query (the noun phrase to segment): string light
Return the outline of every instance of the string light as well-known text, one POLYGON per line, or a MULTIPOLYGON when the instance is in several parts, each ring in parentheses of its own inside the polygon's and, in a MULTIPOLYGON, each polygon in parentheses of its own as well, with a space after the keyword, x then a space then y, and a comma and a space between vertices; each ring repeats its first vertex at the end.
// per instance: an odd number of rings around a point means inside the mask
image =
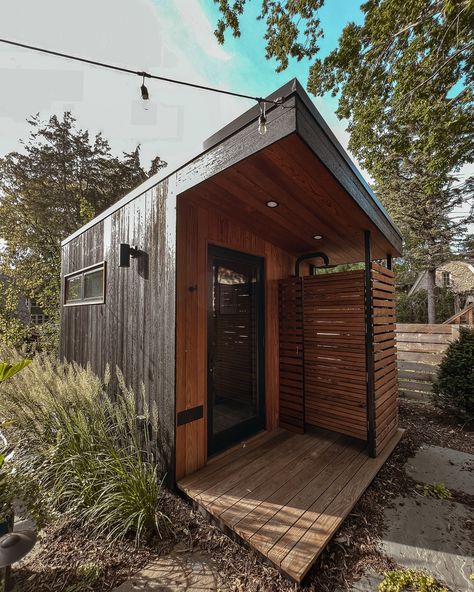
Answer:
POLYGON ((263 136, 267 133, 267 127, 266 122, 267 124, 266 111, 266 105, 264 101, 263 102, 259 101, 260 111, 260 113, 258 123, 258 133, 263 136))
POLYGON ((141 92, 141 96, 144 101, 148 101, 149 99, 149 93, 147 88, 145 84, 145 73, 143 73, 142 84, 140 88, 141 92))
POLYGON ((197 84, 175 79, 168 78, 141 71, 137 71, 127 68, 76 56, 39 47, 0 38, 0 43, 6 44, 46 54, 112 70, 139 76, 142 78, 141 93, 142 99, 145 101, 149 100, 149 92, 144 82, 146 78, 153 79, 173 84, 181 85, 197 89, 255 101, 260 105, 260 114, 258 122, 258 131, 261 135, 265 135, 267 131, 266 103, 277 105, 282 105, 285 100, 281 97, 274 99, 265 99, 258 97, 197 84))

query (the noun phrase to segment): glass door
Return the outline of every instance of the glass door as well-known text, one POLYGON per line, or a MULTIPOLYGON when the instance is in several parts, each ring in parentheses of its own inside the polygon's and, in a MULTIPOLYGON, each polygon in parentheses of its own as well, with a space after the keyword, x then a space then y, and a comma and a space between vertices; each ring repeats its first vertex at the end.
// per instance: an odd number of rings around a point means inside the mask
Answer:
POLYGON ((265 427, 264 398, 264 363, 263 340, 264 323, 263 278, 263 259, 258 257, 210 245, 208 256, 209 291, 208 304, 208 455, 213 454, 241 441, 265 427))

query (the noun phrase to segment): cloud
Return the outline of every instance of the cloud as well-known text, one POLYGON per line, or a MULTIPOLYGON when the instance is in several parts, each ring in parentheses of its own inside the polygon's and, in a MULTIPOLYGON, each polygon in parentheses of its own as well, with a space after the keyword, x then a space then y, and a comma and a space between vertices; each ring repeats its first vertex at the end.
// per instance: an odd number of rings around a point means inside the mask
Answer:
POLYGON ((194 38, 199 47, 211 58, 223 61, 228 61, 232 59, 232 55, 223 49, 218 43, 213 32, 213 28, 199 2, 199 0, 173 0, 173 4, 175 8, 182 20, 184 27, 193 32, 194 38))

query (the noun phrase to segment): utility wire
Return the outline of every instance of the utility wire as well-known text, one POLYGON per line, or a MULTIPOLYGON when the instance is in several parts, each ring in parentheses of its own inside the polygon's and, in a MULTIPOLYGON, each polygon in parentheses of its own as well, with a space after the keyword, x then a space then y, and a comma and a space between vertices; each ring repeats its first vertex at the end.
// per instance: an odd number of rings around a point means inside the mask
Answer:
POLYGON ((38 52, 63 58, 124 73, 135 75, 144 78, 148 78, 174 84, 186 86, 206 91, 218 93, 241 98, 253 100, 260 103, 282 104, 282 98, 272 100, 234 92, 179 80, 159 76, 143 71, 137 71, 123 67, 88 59, 38 47, 0 38, 0 43, 2 43, 38 52))

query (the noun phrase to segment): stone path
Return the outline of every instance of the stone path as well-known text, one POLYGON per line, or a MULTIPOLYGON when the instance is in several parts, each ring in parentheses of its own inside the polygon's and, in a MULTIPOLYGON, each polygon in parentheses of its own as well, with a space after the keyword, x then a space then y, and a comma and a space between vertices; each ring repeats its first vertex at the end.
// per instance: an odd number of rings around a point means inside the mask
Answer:
POLYGON ((199 552, 185 553, 174 551, 169 555, 158 559, 149 565, 131 579, 114 590, 117 592, 222 592, 226 590, 221 586, 219 576, 210 557, 199 552))
MULTIPOLYGON (((403 567, 426 571, 446 585, 454 592, 474 592, 474 582, 468 578, 474 571, 474 542, 472 538, 473 513, 468 506, 447 500, 415 495, 396 498, 393 507, 385 509, 385 519, 386 529, 381 544, 383 552, 403 567)), ((413 479, 423 484, 430 485, 442 483, 450 490, 474 495, 474 456, 445 448, 431 446, 420 449, 415 456, 406 463, 406 471, 413 479)), ((352 592, 375 592, 382 578, 376 573, 368 573, 352 587, 352 592)))

